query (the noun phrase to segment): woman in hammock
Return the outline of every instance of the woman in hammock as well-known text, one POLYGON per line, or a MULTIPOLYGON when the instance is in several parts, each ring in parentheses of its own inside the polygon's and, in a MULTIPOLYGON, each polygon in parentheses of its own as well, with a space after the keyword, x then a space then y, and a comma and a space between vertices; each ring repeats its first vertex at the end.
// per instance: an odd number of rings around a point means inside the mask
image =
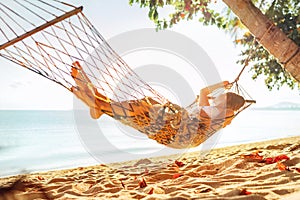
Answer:
POLYGON ((220 129, 230 124, 235 112, 239 110, 246 102, 242 96, 230 92, 219 95, 214 99, 211 105, 209 101, 209 94, 216 89, 221 88, 230 87, 228 80, 205 88, 200 91, 200 94, 192 104, 186 108, 183 108, 170 102, 161 104, 149 96, 141 99, 118 102, 112 100, 99 92, 89 79, 78 62, 74 62, 71 73, 77 87, 71 87, 71 91, 89 107, 91 116, 95 119, 99 118, 102 114, 106 114, 120 121, 124 124, 128 125, 144 133, 150 138, 155 140, 159 143, 174 148, 188 148, 198 146, 220 129))

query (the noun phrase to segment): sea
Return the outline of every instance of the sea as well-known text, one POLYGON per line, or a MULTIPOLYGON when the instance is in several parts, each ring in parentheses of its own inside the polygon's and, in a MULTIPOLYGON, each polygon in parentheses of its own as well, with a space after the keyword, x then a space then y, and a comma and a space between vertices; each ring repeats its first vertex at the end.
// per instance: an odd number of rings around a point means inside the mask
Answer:
MULTIPOLYGON (((141 133, 122 125, 114 120, 106 117, 95 120, 91 119, 86 111, 75 111, 71 110, 65 111, 18 110, 0 110, 0 177, 60 169, 73 168, 81 166, 97 165, 149 157, 171 154, 176 152, 149 139, 141 133)), ((199 147, 188 151, 198 151, 200 155, 205 155, 200 152, 215 148, 229 146, 240 144, 296 136, 300 136, 300 109, 249 109, 244 111, 233 120, 232 124, 216 134, 208 141, 199 147)))

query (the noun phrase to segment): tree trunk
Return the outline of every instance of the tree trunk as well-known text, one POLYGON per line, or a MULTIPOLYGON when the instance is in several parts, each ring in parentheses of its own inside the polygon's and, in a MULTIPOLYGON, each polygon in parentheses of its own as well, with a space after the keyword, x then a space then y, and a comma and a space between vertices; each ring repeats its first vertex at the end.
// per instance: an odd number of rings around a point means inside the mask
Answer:
POLYGON ((241 21, 257 39, 264 48, 277 59, 288 72, 300 83, 300 55, 299 46, 285 35, 272 21, 268 18, 249 0, 223 0, 223 2, 227 4, 232 11, 238 16, 241 21))

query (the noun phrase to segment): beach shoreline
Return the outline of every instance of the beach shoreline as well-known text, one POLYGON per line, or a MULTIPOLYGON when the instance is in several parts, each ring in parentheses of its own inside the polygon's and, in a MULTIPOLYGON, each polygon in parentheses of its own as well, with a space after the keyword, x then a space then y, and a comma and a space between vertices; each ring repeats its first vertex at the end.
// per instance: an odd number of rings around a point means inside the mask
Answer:
POLYGON ((296 169, 300 167, 300 136, 225 147, 211 150, 207 155, 199 159, 200 152, 192 152, 179 155, 165 156, 138 160, 84 167, 43 172, 37 172, 25 175, 20 175, 0 178, 0 186, 6 190, 0 190, 0 198, 6 195, 16 197, 20 199, 107 199, 169 199, 177 197, 184 199, 283 199, 291 199, 300 192, 300 173, 296 169), (250 159, 244 155, 250 156, 256 154, 264 158, 274 158, 285 154, 289 159, 279 160, 283 165, 289 167, 289 170, 280 170, 277 162, 267 164, 261 160, 250 159), (17 184, 11 186, 18 180, 17 184))

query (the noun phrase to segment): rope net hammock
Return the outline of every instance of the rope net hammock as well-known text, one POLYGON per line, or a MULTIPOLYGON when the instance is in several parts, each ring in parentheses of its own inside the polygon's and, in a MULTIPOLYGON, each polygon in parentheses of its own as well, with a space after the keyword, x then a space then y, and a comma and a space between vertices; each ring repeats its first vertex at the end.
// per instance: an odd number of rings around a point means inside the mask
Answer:
POLYGON ((235 93, 239 94, 246 99, 244 105, 230 116, 216 118, 197 116, 192 117, 190 113, 195 109, 195 103, 185 109, 173 104, 153 89, 135 73, 111 47, 89 21, 82 12, 82 7, 78 7, 56 0, 13 0, 9 1, 0 1, 0 56, 5 58, 50 80, 64 87, 73 93, 90 107, 92 118, 99 118, 102 114, 106 114, 146 134, 150 138, 162 144, 175 148, 185 148, 197 146, 223 127, 227 119, 232 120, 235 116, 254 102, 248 95, 243 93, 236 81, 230 90, 217 90, 212 93, 212 98, 218 94, 227 92, 236 89, 235 93))

